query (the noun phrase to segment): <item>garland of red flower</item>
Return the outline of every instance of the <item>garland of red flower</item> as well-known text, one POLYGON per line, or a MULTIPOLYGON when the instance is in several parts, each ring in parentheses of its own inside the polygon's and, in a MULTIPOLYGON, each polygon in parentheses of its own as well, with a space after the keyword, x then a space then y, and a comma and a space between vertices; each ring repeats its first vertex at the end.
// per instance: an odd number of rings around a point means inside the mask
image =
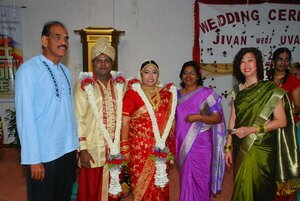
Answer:
POLYGON ((117 108, 117 116, 115 134, 115 140, 111 139, 109 134, 106 128, 102 122, 100 118, 100 114, 99 114, 93 93, 93 89, 92 85, 96 84, 92 72, 86 72, 80 73, 81 87, 86 93, 92 109, 95 116, 98 124, 108 145, 109 149, 109 153, 108 157, 107 162, 109 168, 110 176, 110 183, 108 191, 111 195, 115 196, 119 196, 122 191, 119 179, 119 176, 121 172, 122 167, 124 164, 123 158, 120 152, 119 142, 120 142, 121 118, 122 102, 123 92, 123 88, 126 82, 126 81, 121 72, 111 71, 113 81, 116 85, 117 93, 118 91, 117 108))

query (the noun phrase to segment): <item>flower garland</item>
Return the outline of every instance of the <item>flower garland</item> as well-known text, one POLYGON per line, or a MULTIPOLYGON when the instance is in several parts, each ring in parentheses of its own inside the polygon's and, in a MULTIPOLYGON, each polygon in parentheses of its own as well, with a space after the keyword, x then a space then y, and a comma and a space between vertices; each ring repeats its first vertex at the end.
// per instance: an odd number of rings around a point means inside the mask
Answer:
POLYGON ((93 86, 95 83, 92 72, 82 72, 79 77, 81 81, 81 87, 86 93, 88 97, 89 102, 91 105, 94 115, 102 133, 108 145, 109 149, 109 154, 107 164, 108 164, 111 178, 109 189, 109 193, 113 195, 117 195, 121 193, 122 189, 120 184, 119 177, 123 164, 123 159, 120 153, 120 146, 119 148, 120 140, 121 121, 122 115, 122 103, 123 91, 124 85, 126 81, 121 72, 111 71, 112 78, 117 90, 117 98, 116 103, 117 101, 116 119, 115 140, 113 141, 110 137, 109 133, 100 117, 93 92, 93 86))
POLYGON ((154 159, 156 167, 155 180, 155 185, 160 187, 162 188, 166 186, 166 185, 169 181, 166 170, 166 161, 171 159, 172 157, 170 152, 168 148, 167 149, 165 143, 171 129, 173 120, 174 120, 175 115, 175 111, 177 103, 177 94, 176 87, 172 85, 168 85, 172 94, 172 99, 171 112, 162 136, 160 136, 160 132, 158 126, 157 120, 155 116, 155 114, 151 105, 147 97, 141 87, 140 83, 133 83, 132 85, 132 89, 136 91, 144 102, 149 114, 152 124, 153 131, 155 138, 156 141, 151 158, 154 159))

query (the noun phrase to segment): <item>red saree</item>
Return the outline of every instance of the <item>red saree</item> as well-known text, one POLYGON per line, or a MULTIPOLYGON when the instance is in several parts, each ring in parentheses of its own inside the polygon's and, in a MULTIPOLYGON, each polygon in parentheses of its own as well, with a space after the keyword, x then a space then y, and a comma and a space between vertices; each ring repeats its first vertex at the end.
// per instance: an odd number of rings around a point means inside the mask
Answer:
MULTIPOLYGON (((131 89, 129 89, 126 93, 123 99, 123 116, 131 116, 130 125, 130 129, 128 138, 130 150, 130 161, 128 165, 131 178, 131 184, 134 200, 139 201, 162 201, 169 200, 169 184, 162 188, 155 186, 155 170, 156 172, 155 162, 150 157, 155 144, 155 139, 152 127, 152 123, 146 107, 137 92, 131 89)), ((160 100, 154 110, 160 133, 163 133, 169 116, 172 103, 172 93, 167 89, 164 88, 159 91, 160 100)), ((166 141, 166 145, 174 155, 175 148, 173 132, 173 128, 166 141)), ((158 95, 154 95, 151 99, 155 101, 158 95)))

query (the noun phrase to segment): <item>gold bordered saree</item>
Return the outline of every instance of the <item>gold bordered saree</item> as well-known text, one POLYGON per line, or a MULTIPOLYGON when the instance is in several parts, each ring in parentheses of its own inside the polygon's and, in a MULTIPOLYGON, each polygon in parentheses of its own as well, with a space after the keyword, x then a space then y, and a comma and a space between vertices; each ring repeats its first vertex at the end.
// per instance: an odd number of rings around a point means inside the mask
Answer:
POLYGON ((235 136, 233 138, 233 154, 235 165, 234 169, 235 183, 232 200, 249 201, 253 200, 258 201, 263 201, 274 200, 276 189, 276 182, 286 182, 292 179, 299 177, 299 162, 298 149, 294 123, 290 103, 285 91, 276 86, 273 82, 267 81, 260 82, 250 87, 244 89, 240 91, 236 85, 234 89, 233 93, 236 116, 235 127, 259 125, 266 123, 267 120, 272 118, 273 111, 281 99, 283 99, 288 123, 286 128, 264 133, 255 134, 251 134, 244 138, 240 139, 235 136))

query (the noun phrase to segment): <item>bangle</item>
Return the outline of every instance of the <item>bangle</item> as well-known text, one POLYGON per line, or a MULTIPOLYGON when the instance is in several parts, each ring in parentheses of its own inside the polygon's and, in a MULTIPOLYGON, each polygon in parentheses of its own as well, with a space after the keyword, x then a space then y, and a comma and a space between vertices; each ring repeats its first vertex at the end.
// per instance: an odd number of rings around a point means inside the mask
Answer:
POLYGON ((224 153, 231 152, 232 152, 233 148, 232 144, 228 145, 225 145, 224 148, 224 153))
POLYGON ((122 155, 124 155, 128 154, 130 149, 129 146, 129 141, 128 140, 124 140, 120 142, 120 151, 122 155))
POLYGON ((267 125, 265 124, 263 124, 263 133, 267 132, 267 125))
POLYGON ((120 150, 129 150, 129 148, 130 150, 129 145, 122 145, 121 147, 120 145, 120 150))
POLYGON ((129 141, 128 140, 124 140, 120 142, 120 146, 122 147, 123 146, 128 146, 129 145, 129 141))
POLYGON ((259 125, 255 125, 256 131, 256 133, 265 133, 267 131, 267 127, 266 124, 263 124, 259 125))
POLYGON ((129 146, 124 146, 120 147, 120 150, 129 150, 130 149, 129 146))
POLYGON ((125 155, 129 154, 129 149, 127 150, 122 150, 120 151, 121 155, 125 156, 125 155))

